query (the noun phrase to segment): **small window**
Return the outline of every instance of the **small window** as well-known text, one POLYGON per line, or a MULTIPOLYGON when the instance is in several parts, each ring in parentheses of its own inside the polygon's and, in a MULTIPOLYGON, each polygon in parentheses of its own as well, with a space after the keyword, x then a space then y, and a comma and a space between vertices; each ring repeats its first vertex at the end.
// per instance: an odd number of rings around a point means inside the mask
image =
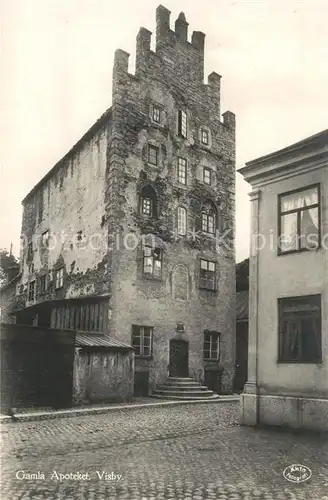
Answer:
POLYGON ((322 334, 321 311, 321 295, 313 295, 290 298, 284 298, 278 299, 279 319, 279 362, 318 363, 322 361, 322 334))
POLYGON ((187 213, 186 209, 182 207, 178 207, 178 234, 181 235, 186 235, 187 225, 187 213))
POLYGON ((33 258, 33 245, 32 241, 29 241, 28 244, 27 252, 27 256, 29 259, 33 258))
POLYGON ((203 182, 208 185, 211 185, 212 178, 211 180, 212 174, 211 176, 212 172, 210 168, 204 167, 203 170, 203 182))
POLYGON ((179 110, 178 113, 178 135, 179 135, 186 138, 187 136, 187 116, 185 112, 181 110, 179 110))
POLYGON ((154 165, 158 165, 158 155, 159 151, 158 147, 152 145, 148 145, 148 162, 154 165))
POLYGON ((161 110, 158 106, 154 105, 153 108, 152 117, 153 121, 157 123, 161 123, 161 110))
POLYGON ((21 296, 24 292, 24 286, 22 283, 19 287, 19 293, 21 296))
POLYGON ((147 185, 142 188, 141 192, 140 201, 140 208, 141 214, 148 216, 153 218, 157 216, 157 199, 156 194, 154 190, 151 185, 147 185))
POLYGON ((49 231, 45 231, 42 235, 42 246, 44 247, 48 247, 49 241, 49 231))
POLYGON ((28 292, 28 299, 29 301, 33 301, 35 298, 35 280, 29 283, 28 292))
POLYGON ((152 344, 153 328, 145 326, 139 326, 133 325, 132 330, 132 346, 134 347, 136 356, 150 357, 152 354, 152 344))
POLYGON ((296 252, 303 250, 312 250, 317 248, 320 244, 320 214, 319 191, 319 186, 314 186, 280 195, 279 198, 279 232, 278 253, 296 252))
POLYGON ((59 268, 61 269, 56 270, 55 279, 55 288, 58 289, 63 287, 64 272, 64 268, 59 268))
POLYGON ((207 332, 205 333, 204 334, 204 344, 203 348, 204 360, 211 360, 215 361, 219 360, 220 349, 219 348, 219 342, 220 336, 219 338, 219 333, 215 332, 207 332))
POLYGON ((143 271, 144 275, 152 276, 157 278, 161 278, 162 274, 162 250, 158 248, 153 248, 149 246, 145 246, 143 253, 143 271))
POLYGON ((202 144, 207 145, 209 145, 209 134, 208 130, 207 130, 203 128, 201 130, 201 140, 202 144))
POLYGON ((183 184, 186 185, 187 175, 187 160, 184 158, 178 157, 178 175, 177 175, 179 184, 183 184))
POLYGON ((32 262, 30 265, 29 263, 28 269, 28 273, 30 274, 34 273, 34 265, 32 262))
POLYGON ((210 234, 215 234, 216 230, 216 212, 215 207, 211 204, 213 203, 207 203, 203 206, 202 211, 202 231, 206 232, 210 234))
POLYGON ((40 289, 40 294, 42 294, 46 292, 47 288, 47 275, 44 275, 40 277, 40 283, 39 281, 40 289))
POLYGON ((203 288, 212 290, 216 290, 216 263, 208 260, 201 259, 200 264, 200 288, 203 288))

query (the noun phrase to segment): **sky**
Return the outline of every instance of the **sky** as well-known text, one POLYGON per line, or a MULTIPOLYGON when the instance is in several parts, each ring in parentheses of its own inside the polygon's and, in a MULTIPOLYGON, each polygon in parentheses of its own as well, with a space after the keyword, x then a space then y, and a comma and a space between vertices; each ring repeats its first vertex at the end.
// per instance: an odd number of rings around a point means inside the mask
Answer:
MULTIPOLYGON (((121 48, 130 53, 130 72, 134 72, 135 40, 139 28, 143 26, 153 32, 152 45, 155 41, 155 12, 160 0, 8 0, 0 5, 1 41, 2 47, 0 89, 1 110, 0 123, 0 187, 0 248, 9 248, 13 243, 13 253, 18 256, 21 225, 21 200, 38 181, 71 147, 111 104, 111 89, 113 58, 116 49, 121 48)), ((205 79, 213 70, 222 75, 222 111, 231 110, 236 114, 236 169, 240 168, 248 161, 286 146, 327 128, 328 94, 328 1, 321 0, 163 0, 163 4, 171 11, 171 29, 180 12, 184 10, 189 26, 189 40, 193 30, 205 32, 205 79)), ((236 196, 236 238, 237 262, 247 257, 249 248, 250 209, 248 195, 251 188, 237 173, 236 196)))

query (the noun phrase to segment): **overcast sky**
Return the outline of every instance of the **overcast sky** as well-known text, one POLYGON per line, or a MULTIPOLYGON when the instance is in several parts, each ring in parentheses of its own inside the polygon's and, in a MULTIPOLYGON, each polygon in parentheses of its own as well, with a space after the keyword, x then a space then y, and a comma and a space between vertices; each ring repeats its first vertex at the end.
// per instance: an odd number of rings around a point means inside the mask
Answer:
MULTIPOLYGON (((114 50, 121 48, 130 53, 130 71, 134 71, 135 37, 141 25, 155 33, 155 11, 159 0, 8 0, 1 3, 2 56, 0 85, 1 105, 1 184, 0 208, 1 220, 0 247, 9 248, 12 241, 15 255, 19 254, 19 242, 21 219, 21 200, 40 178, 56 163, 111 104, 111 81, 114 50)), ((328 92, 328 2, 324 0, 163 0, 163 4, 171 10, 171 28, 180 11, 184 11, 189 23, 189 35, 193 30, 206 32, 205 75, 215 71, 222 75, 222 111, 229 109, 237 115, 237 170, 247 161, 285 146, 327 128, 328 92)), ((251 188, 237 175, 237 261, 248 256, 249 236, 249 203, 247 194, 251 188)))

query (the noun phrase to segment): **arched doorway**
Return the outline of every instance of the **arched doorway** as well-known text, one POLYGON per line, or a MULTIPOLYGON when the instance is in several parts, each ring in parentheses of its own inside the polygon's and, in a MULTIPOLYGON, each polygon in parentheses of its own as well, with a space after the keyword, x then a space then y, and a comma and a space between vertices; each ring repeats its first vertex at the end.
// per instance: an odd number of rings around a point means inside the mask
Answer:
POLYGON ((169 375, 171 377, 189 377, 188 363, 189 359, 188 358, 189 350, 188 341, 181 339, 170 339, 170 352, 169 375))

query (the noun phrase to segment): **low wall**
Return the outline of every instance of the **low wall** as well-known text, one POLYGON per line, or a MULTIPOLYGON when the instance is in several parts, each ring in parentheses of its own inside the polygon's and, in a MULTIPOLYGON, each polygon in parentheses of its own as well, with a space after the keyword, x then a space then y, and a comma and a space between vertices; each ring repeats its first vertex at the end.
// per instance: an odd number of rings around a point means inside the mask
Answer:
POLYGON ((75 332, 69 331, 63 331, 30 326, 10 324, 1 324, 0 328, 1 358, 1 410, 6 411, 12 407, 48 406, 57 407, 69 407, 72 402, 72 387, 75 340, 75 332))
POLYGON ((130 401, 133 395, 134 375, 134 350, 120 350, 112 348, 95 348, 77 348, 75 352, 73 386, 73 404, 77 404, 97 402, 113 402, 130 401))

